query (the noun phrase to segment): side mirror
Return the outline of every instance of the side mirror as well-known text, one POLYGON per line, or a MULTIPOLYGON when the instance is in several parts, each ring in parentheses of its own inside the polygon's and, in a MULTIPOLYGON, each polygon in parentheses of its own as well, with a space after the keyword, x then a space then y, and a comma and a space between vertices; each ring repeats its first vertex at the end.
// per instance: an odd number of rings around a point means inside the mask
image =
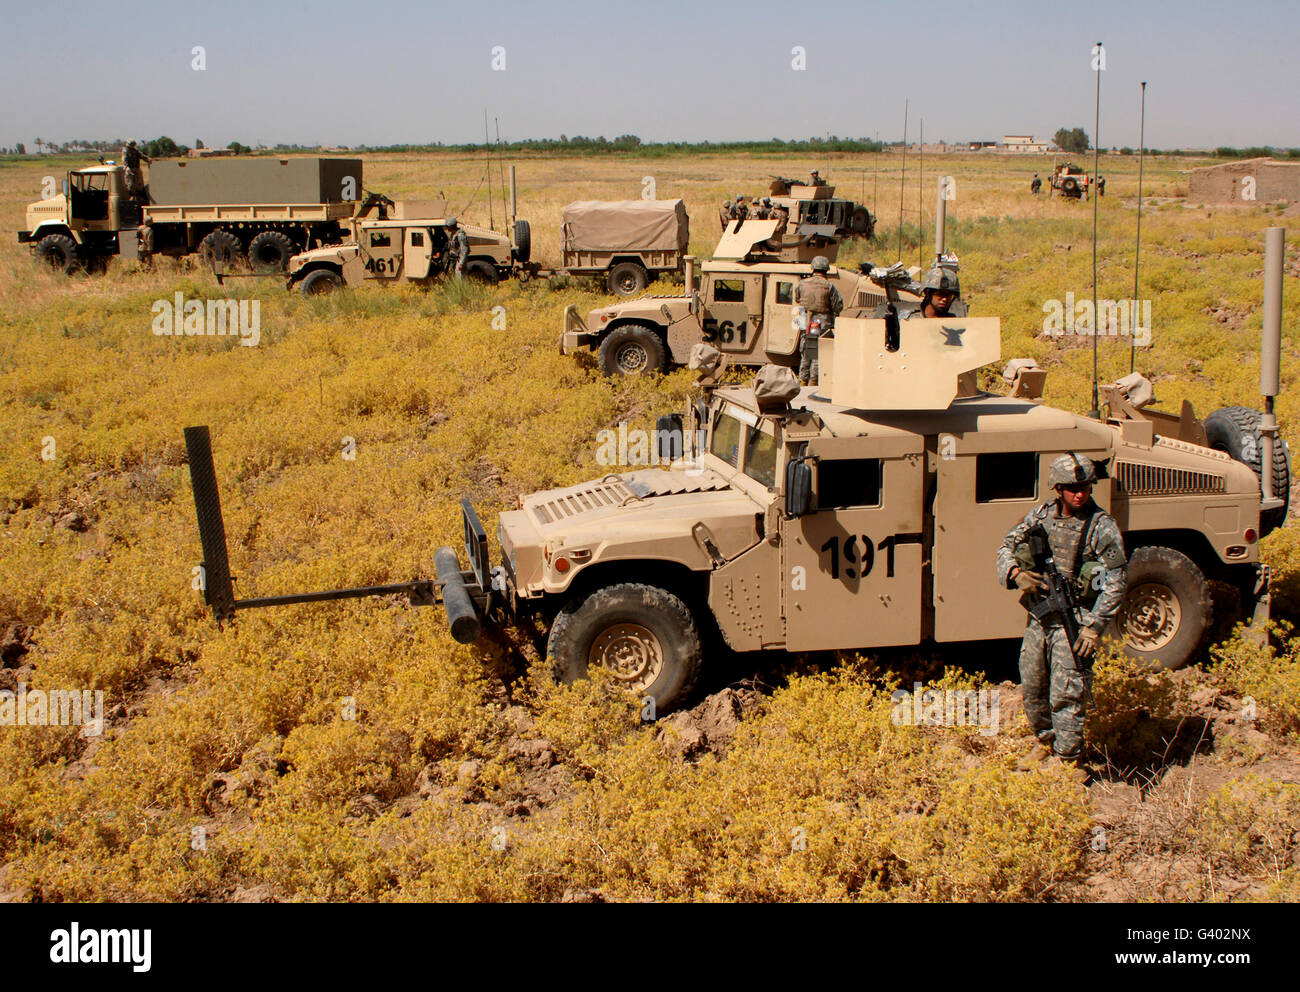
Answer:
POLYGON ((801 517, 810 511, 812 496, 812 468, 807 456, 790 459, 787 464, 785 476, 785 515, 789 518, 801 517))
POLYGON ((661 462, 670 462, 679 459, 683 456, 683 418, 681 414, 673 413, 658 417, 656 424, 656 434, 658 455, 661 462))

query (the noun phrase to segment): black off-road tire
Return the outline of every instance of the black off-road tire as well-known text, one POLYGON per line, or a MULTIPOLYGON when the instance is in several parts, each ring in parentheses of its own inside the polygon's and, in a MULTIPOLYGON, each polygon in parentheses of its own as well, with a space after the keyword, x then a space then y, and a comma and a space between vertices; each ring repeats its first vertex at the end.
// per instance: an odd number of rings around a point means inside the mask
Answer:
POLYGON ((342 277, 331 269, 315 269, 307 274, 301 281, 300 290, 304 297, 329 294, 343 288, 345 283, 342 277))
POLYGON ((1071 177, 1066 177, 1061 182, 1061 189, 1064 194, 1070 196, 1076 196, 1080 195, 1080 191, 1078 181, 1071 177))
MULTIPOLYGON (((1248 466, 1262 480, 1262 449, 1260 427, 1262 415, 1259 411, 1243 406, 1234 406, 1213 411, 1203 422, 1211 448, 1227 453, 1234 459, 1248 466)), ((1290 453, 1287 443, 1279 436, 1274 439, 1272 478, 1274 495, 1290 503, 1290 453)), ((1285 522, 1288 506, 1260 513, 1260 537, 1264 536, 1285 522)))
POLYGON ((198 252, 203 268, 212 270, 215 258, 220 257, 223 270, 231 270, 244 258, 242 244, 234 234, 224 230, 215 230, 206 235, 199 244, 198 252))
POLYGON ((662 372, 665 366, 666 352, 664 341, 652 328, 642 324, 627 324, 619 327, 609 333, 601 342, 598 353, 598 367, 607 376, 625 375, 631 376, 662 372))
POLYGON ((471 260, 465 265, 464 272, 465 277, 484 284, 493 285, 498 284, 499 278, 496 268, 490 263, 483 260, 471 260))
POLYGON ((610 269, 607 282, 609 291, 617 295, 627 297, 633 296, 643 291, 649 283, 649 276, 647 271, 639 262, 625 261, 615 265, 610 269))
POLYGON ((850 228, 854 235, 868 239, 872 239, 874 235, 875 219, 865 206, 857 206, 851 215, 850 228))
POLYGON ((37 243, 35 255, 41 263, 50 267, 53 271, 72 274, 82 267, 82 262, 76 243, 71 237, 61 234, 48 234, 37 243))
POLYGON ((1127 571, 1127 595, 1119 616, 1120 630, 1125 639, 1125 650, 1131 656, 1152 666, 1171 670, 1181 668, 1191 660, 1200 646, 1212 620, 1212 602, 1208 583, 1202 571, 1190 558, 1178 551, 1160 546, 1137 547, 1130 558, 1127 571))
POLYGON ((547 652, 558 680, 568 683, 587 676, 589 665, 602 658, 618 684, 639 698, 648 695, 654 698, 656 713, 663 714, 685 701, 697 682, 702 663, 701 640, 692 614, 680 598, 659 587, 637 583, 623 583, 600 589, 583 598, 576 598, 559 611, 548 637, 547 652))
POLYGON ((287 270, 291 257, 297 252, 293 243, 287 235, 279 231, 263 231, 255 236, 249 244, 248 253, 249 264, 254 272, 266 274, 281 272, 287 270))
POLYGON ((515 261, 521 264, 529 263, 531 256, 531 233, 529 223, 525 220, 516 220, 513 227, 514 251, 515 261))

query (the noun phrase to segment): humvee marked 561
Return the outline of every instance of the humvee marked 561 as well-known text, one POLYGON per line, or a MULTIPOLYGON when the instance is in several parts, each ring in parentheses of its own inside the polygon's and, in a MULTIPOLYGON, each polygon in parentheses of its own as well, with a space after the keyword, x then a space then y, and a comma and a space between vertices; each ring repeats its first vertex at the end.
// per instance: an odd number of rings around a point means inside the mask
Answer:
MULTIPOLYGON (((1093 496, 1119 523, 1129 555, 1128 595, 1116 628, 1131 654, 1169 668, 1186 664, 1202 641, 1210 621, 1209 579, 1234 585, 1257 624, 1268 614, 1268 572, 1259 559, 1259 537, 1284 520, 1290 459, 1272 426, 1282 251, 1275 251, 1277 300, 1265 322, 1265 415, 1232 407, 1198 423, 1185 404, 1181 416, 1147 410, 1145 383, 1131 378, 1106 388, 1107 416, 1094 420, 1040 404, 1043 371, 1024 361, 1012 363, 1008 396, 978 391, 972 371, 1000 358, 999 323, 995 318, 842 319, 821 345, 822 382, 778 405, 760 404, 747 386, 710 386, 686 414, 660 419, 661 437, 703 438, 702 448, 664 468, 633 470, 523 497, 497 521, 500 565, 489 567, 486 534, 472 505, 462 500, 470 569, 462 571, 449 547, 436 552, 437 582, 409 583, 413 603, 445 599, 456 637, 476 637, 479 617, 539 618, 547 628, 547 651, 561 677, 577 678, 594 665, 607 667, 628 691, 653 697, 661 711, 685 700, 701 672, 701 628, 715 627, 735 651, 858 649, 1015 637, 1026 623, 1018 598, 994 579, 994 552, 1013 523, 1049 496, 1049 465, 1062 452, 1086 453, 1102 470, 1093 496)), ((226 557, 210 457, 199 444, 190 454, 206 563, 226 557)), ((240 605, 209 567, 205 595, 218 619, 240 605)), ((377 593, 364 588, 245 602, 243 606, 377 593)))

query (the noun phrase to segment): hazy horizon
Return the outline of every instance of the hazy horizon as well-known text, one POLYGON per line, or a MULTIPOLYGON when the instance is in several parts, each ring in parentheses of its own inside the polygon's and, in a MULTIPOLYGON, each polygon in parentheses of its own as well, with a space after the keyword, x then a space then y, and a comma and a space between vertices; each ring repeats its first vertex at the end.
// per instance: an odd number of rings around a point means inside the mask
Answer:
POLYGON ((1108 67, 1102 76, 1100 145, 1138 146, 1139 82, 1147 79, 1147 147, 1300 146, 1291 48, 1300 37, 1300 5, 1256 0, 1225 9, 1205 1, 1142 6, 1098 0, 1091 22, 1018 0, 989 11, 939 0, 918 15, 830 0, 801 11, 765 0, 743 5, 667 2, 644 6, 558 0, 545 7, 507 3, 478 8, 394 6, 373 24, 337 0, 317 2, 308 23, 297 6, 234 0, 226 4, 135 4, 129 23, 109 16, 104 5, 73 0, 58 7, 10 9, 0 49, 0 79, 8 92, 37 97, 11 100, 0 122, 0 146, 73 140, 169 136, 182 145, 289 144, 335 146, 481 142, 484 109, 504 140, 633 134, 646 141, 800 140, 831 135, 901 140, 905 99, 910 105, 908 140, 915 143, 922 118, 927 140, 955 143, 1022 133, 1047 141, 1059 127, 1082 127, 1094 141, 1092 44, 1104 40, 1108 67), (195 69, 194 46, 202 46, 204 69, 195 69))

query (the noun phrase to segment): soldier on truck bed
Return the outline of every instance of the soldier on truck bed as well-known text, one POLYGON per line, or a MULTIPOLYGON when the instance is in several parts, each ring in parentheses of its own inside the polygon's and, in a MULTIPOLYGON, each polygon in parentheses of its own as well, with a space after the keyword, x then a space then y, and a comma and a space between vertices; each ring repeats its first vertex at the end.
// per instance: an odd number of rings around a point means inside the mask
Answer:
POLYGON ((826 277, 829 267, 829 260, 824 256, 818 255, 811 261, 813 272, 797 284, 794 296, 795 302, 806 309, 808 324, 800 338, 800 363, 798 377, 803 385, 816 384, 819 379, 818 350, 820 336, 833 329, 835 317, 842 311, 844 304, 842 297, 837 288, 826 277))
POLYGON ((136 141, 131 140, 122 149, 121 158, 125 170, 124 177, 127 193, 134 198, 142 198, 144 190, 143 176, 140 167, 141 161, 152 163, 151 158, 139 151, 136 141))
POLYGON ((1019 661, 1025 715, 1041 746, 1040 758, 1053 754, 1064 761, 1078 763, 1082 756, 1084 720, 1091 691, 1093 658, 1103 631, 1117 614, 1126 596, 1127 562, 1120 530, 1114 518, 1091 499, 1092 487, 1097 478, 1095 467, 1088 457, 1072 453, 1058 457, 1052 464, 1049 480, 1058 497, 1030 512, 1010 531, 996 553, 998 581, 1007 588, 1020 588, 1026 608, 1030 610, 1019 661), (1030 530, 1039 525, 1045 531, 1056 571, 1076 589, 1078 635, 1072 644, 1066 633, 1067 624, 1061 615, 1040 609, 1043 594, 1049 591, 1048 577, 1026 547, 1030 530))

